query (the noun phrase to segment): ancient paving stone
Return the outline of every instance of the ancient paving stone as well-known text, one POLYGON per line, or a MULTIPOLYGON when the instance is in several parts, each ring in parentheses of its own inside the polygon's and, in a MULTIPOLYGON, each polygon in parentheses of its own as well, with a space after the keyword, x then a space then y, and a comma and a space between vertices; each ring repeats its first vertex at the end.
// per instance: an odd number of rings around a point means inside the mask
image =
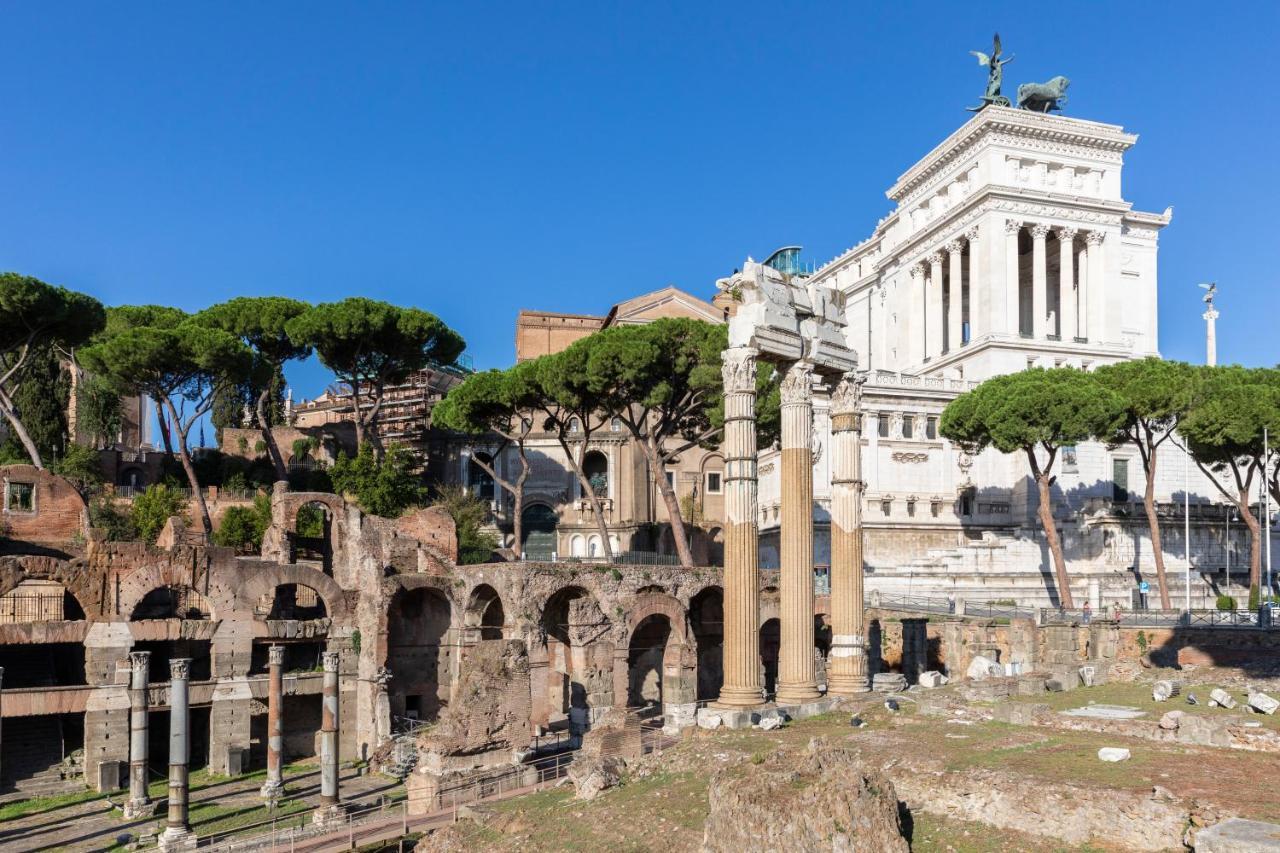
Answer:
POLYGON ((1276 824, 1237 818, 1232 818, 1209 827, 1200 829, 1195 836, 1195 850, 1199 853, 1280 853, 1280 824, 1276 824))

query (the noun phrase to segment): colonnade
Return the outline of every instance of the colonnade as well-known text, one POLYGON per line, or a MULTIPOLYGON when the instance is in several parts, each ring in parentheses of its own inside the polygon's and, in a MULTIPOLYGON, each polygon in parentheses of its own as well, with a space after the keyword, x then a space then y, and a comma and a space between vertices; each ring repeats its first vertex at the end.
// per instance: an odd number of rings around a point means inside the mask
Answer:
MULTIPOLYGON (((725 393, 725 466, 724 680, 717 705, 729 709, 757 707, 763 701, 759 644, 759 589, 755 407, 758 350, 735 346, 724 352, 722 367, 725 393)), ((799 361, 786 366, 782 382, 781 633, 777 696, 778 704, 800 704, 820 698, 814 664, 814 622, 812 453, 814 364, 799 361)), ((862 588, 859 378, 850 373, 835 377, 837 384, 832 396, 833 462, 831 593, 833 642, 827 692, 835 696, 868 690, 862 588)))
POLYGON ((1011 295, 1010 304, 1017 307, 1011 318, 1021 335, 1039 340, 1058 339, 1069 342, 1087 340, 1096 324, 1102 297, 1104 231, 1091 230, 1082 232, 1071 226, 1051 226, 1041 223, 1030 224, 1009 219, 1005 224, 1006 281, 1011 295), (1030 329, 1021 324, 1021 289, 1022 281, 1020 238, 1025 228, 1031 239, 1031 312, 1030 329), (1052 292, 1048 266, 1049 257, 1047 242, 1051 233, 1058 243, 1058 275, 1052 292), (1051 292, 1056 294, 1056 307, 1051 298, 1051 292))

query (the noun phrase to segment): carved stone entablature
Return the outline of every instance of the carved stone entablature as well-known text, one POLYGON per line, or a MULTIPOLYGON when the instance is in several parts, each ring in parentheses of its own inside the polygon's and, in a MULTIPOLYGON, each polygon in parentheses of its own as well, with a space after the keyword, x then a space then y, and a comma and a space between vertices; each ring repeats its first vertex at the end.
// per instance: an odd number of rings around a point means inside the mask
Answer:
POLYGON ((997 199, 993 205, 993 209, 1005 212, 1056 220, 1067 220, 1072 222, 1114 226, 1118 227, 1121 222, 1121 215, 1071 207, 1067 207, 1031 202, 1023 202, 1006 199, 997 199))
POLYGON ((922 463, 926 463, 929 459, 929 454, 925 452, 900 452, 891 453, 891 458, 894 462, 915 464, 922 463))
POLYGON ((774 462, 769 462, 763 464, 758 467, 758 476, 761 476, 772 473, 774 469, 774 462))

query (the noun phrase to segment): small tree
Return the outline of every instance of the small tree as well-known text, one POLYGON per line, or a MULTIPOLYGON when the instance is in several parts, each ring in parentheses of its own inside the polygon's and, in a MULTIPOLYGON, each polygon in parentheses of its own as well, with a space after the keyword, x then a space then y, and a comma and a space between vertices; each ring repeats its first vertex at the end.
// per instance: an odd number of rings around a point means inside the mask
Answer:
POLYGON ((1223 496, 1232 502, 1251 534, 1250 575, 1251 595, 1261 589, 1262 531, 1260 520, 1253 510, 1257 478, 1265 477, 1267 461, 1264 456, 1264 429, 1274 436, 1280 428, 1280 388, 1273 370, 1226 366, 1196 368, 1200 376, 1199 391, 1190 410, 1180 423, 1179 434, 1186 440, 1193 459, 1223 496))
POLYGON ((207 505, 190 453, 189 437, 192 427, 209 411, 215 391, 222 385, 240 383, 251 368, 251 357, 247 348, 237 339, 224 331, 187 320, 171 327, 122 325, 113 329, 110 324, 99 340, 82 352, 82 358, 92 371, 105 377, 117 387, 152 397, 167 414, 178 448, 181 464, 196 500, 204 532, 213 532, 207 505))
POLYGON ((92 494, 99 489, 104 480, 102 465, 98 451, 86 446, 71 442, 67 447, 63 455, 51 464, 51 470, 72 484, 87 502, 92 494))
POLYGON ((181 493, 165 484, 153 484, 142 493, 134 498, 130 515, 133 528, 141 539, 147 542, 154 543, 170 517, 186 518, 187 501, 181 493))
POLYGON ((351 403, 358 447, 362 448, 367 440, 372 443, 377 457, 382 455, 376 428, 386 386, 404 382, 413 373, 431 364, 452 365, 465 347, 463 339, 433 314, 415 308, 404 308, 361 297, 353 297, 338 302, 315 305, 284 324, 289 338, 295 346, 314 348, 322 363, 346 385, 351 403))
POLYGON ((989 379, 947 405, 940 422, 940 433, 975 455, 990 446, 1004 453, 1024 452, 1039 493, 1038 515, 1052 554, 1060 603, 1067 608, 1074 608, 1061 545, 1054 520, 1051 498, 1053 467, 1060 447, 1081 443, 1096 436, 1113 434, 1124 423, 1124 401, 1089 374, 1069 368, 1034 369, 989 379))
POLYGON ((381 461, 375 458, 372 448, 366 444, 354 458, 341 453, 329 471, 334 491, 339 494, 352 496, 365 512, 382 517, 396 518, 407 509, 423 502, 425 493, 417 477, 411 472, 414 462, 412 455, 406 448, 393 447, 381 461))
POLYGON ((505 371, 492 370, 472 375, 448 393, 432 412, 432 424, 441 428, 475 436, 488 433, 498 436, 498 447, 492 458, 496 460, 508 447, 514 447, 520 466, 519 472, 513 477, 501 477, 494 464, 474 454, 471 459, 502 488, 511 494, 515 508, 512 517, 514 549, 519 554, 523 540, 522 515, 524 486, 530 474, 530 464, 526 451, 526 441, 533 428, 537 390, 532 362, 523 362, 505 371))
POLYGON ((1172 435, 1193 404, 1196 370, 1187 363, 1151 358, 1121 362, 1101 367, 1093 374, 1101 384, 1119 395, 1125 405, 1125 421, 1115 433, 1097 437, 1113 446, 1127 443, 1137 447, 1145 473, 1144 504, 1151 537, 1161 605, 1166 611, 1172 608, 1167 582, 1160 524, 1155 503, 1155 488, 1159 449, 1172 435))
POLYGON ((270 402, 280 389, 283 367, 289 361, 304 359, 311 355, 311 346, 305 342, 295 343, 286 332, 287 323, 309 310, 307 303, 282 297, 239 297, 211 307, 196 316, 199 321, 223 330, 239 338, 253 353, 254 365, 246 390, 254 402, 257 422, 278 480, 287 480, 287 468, 272 431, 275 420, 272 416, 270 402))
POLYGON ((121 429, 123 421, 120 395, 105 379, 92 375, 85 375, 76 385, 76 406, 77 432, 88 440, 92 447, 102 449, 112 444, 121 429))
POLYGON ((479 529, 487 517, 489 510, 483 501, 459 485, 444 485, 438 491, 434 505, 444 508, 455 523, 459 564, 472 564, 488 562, 500 543, 491 535, 479 529))
MULTIPOLYGON (((53 350, 70 358, 73 350, 100 330, 104 323, 104 308, 98 300, 84 294, 47 284, 34 278, 13 273, 0 273, 0 410, 35 467, 44 468, 42 456, 23 419, 16 398, 23 386, 24 370, 32 354, 42 351, 52 355, 53 350)), ((49 389, 41 387, 36 392, 47 398, 49 389)))

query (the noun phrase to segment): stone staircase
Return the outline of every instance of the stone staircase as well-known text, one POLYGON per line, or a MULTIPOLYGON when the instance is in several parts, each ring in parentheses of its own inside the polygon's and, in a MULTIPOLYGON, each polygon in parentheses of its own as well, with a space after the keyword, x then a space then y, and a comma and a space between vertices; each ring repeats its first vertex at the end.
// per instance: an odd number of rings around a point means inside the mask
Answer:
POLYGON ((83 789, 83 758, 81 750, 77 750, 65 760, 62 753, 63 733, 60 719, 51 716, 13 718, 5 721, 3 762, 0 766, 0 801, 20 800, 54 795, 83 789))

